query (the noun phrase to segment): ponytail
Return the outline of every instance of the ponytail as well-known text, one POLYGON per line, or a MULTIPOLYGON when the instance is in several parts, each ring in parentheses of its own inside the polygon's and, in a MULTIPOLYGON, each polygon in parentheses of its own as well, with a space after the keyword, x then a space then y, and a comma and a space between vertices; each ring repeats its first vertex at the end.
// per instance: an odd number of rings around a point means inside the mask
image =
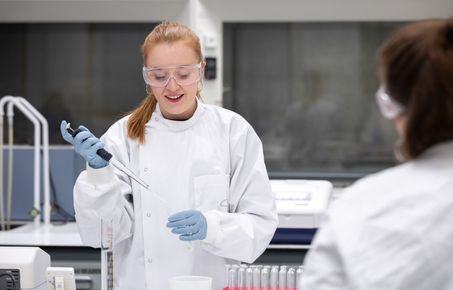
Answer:
POLYGON ((130 139, 138 139, 140 144, 145 144, 145 127, 155 109, 157 102, 153 94, 149 93, 148 95, 142 102, 131 114, 128 120, 127 129, 127 134, 130 139))

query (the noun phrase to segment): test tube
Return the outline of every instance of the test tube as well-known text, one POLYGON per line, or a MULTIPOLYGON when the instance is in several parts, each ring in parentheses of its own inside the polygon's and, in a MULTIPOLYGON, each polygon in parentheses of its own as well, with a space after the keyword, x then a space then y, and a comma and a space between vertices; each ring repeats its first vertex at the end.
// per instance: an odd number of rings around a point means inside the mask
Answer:
POLYGON ((247 290, 252 290, 253 288, 253 269, 249 267, 249 268, 246 269, 245 276, 245 286, 247 290))
POLYGON ((229 271, 228 288, 230 290, 237 290, 237 282, 238 276, 237 278, 238 272, 238 268, 236 267, 232 267, 229 271))
POLYGON ((261 289, 264 290, 269 290, 269 274, 269 269, 265 267, 261 270, 261 289))
POLYGON ((297 270, 296 271, 296 277, 297 289, 299 289, 300 279, 301 281, 304 270, 303 266, 299 266, 297 270))
POLYGON ((256 267, 253 270, 252 281, 253 279, 253 289, 255 289, 257 290, 261 288, 261 272, 260 268, 256 267))
POLYGON ((245 276, 246 268, 241 266, 238 270, 238 289, 243 290, 244 290, 245 286, 245 276))
POLYGON ((227 282, 228 285, 229 279, 229 271, 231 267, 231 264, 225 264, 225 278, 227 282))
POLYGON ((113 290, 113 285, 114 281, 113 274, 113 220, 109 219, 101 219, 101 290, 113 290))
POLYGON ((284 290, 286 290, 287 271, 287 270, 286 266, 282 266, 280 267, 278 283, 279 289, 284 290))
POLYGON ((278 285, 279 267, 277 266, 272 266, 270 274, 270 281, 269 286, 271 290, 278 290, 278 285))
POLYGON ((295 269, 291 267, 291 268, 288 269, 287 274, 287 279, 286 288, 289 290, 296 290, 296 273, 295 269))

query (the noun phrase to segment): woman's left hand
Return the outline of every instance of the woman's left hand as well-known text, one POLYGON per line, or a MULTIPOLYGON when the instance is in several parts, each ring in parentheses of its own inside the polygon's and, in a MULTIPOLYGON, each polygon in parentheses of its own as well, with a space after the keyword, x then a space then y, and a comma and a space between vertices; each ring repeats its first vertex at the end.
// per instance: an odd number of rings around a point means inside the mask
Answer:
POLYGON ((200 211, 196 210, 185 210, 172 215, 168 219, 167 227, 172 229, 172 233, 179 235, 179 239, 185 241, 203 240, 206 238, 207 228, 207 222, 205 217, 200 211))

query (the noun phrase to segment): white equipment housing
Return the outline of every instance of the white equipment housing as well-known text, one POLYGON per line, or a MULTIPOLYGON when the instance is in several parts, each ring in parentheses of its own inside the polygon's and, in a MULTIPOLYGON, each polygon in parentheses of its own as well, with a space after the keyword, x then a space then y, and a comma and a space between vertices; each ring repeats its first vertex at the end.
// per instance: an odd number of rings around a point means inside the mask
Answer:
POLYGON ((75 276, 73 267, 48 267, 47 270, 47 280, 48 290, 76 290, 75 276))
POLYGON ((4 270, 9 269, 18 269, 20 277, 20 289, 41 290, 46 290, 47 288, 46 270, 50 265, 50 256, 40 248, 36 247, 0 247, 0 269, 4 270))
POLYGON ((271 180, 272 189, 276 196, 276 203, 279 221, 279 228, 318 228, 320 224, 323 215, 327 209, 332 194, 333 186, 331 182, 323 180, 309 180, 294 179, 290 180, 271 180))

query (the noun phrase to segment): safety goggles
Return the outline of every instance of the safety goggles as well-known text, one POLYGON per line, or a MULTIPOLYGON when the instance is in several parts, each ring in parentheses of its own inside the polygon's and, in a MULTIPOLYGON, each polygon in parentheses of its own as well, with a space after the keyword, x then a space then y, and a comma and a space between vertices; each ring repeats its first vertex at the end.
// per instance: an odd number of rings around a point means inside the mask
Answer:
POLYGON ((381 85, 375 95, 377 103, 381 113, 385 118, 389 119, 393 119, 404 112, 405 108, 400 104, 394 100, 386 93, 385 86, 381 85))
POLYGON ((179 86, 186 86, 191 85, 197 82, 201 79, 201 61, 199 64, 185 65, 179 65, 160 67, 155 67, 151 68, 143 67, 143 76, 146 83, 152 87, 166 87, 172 77, 179 86))

